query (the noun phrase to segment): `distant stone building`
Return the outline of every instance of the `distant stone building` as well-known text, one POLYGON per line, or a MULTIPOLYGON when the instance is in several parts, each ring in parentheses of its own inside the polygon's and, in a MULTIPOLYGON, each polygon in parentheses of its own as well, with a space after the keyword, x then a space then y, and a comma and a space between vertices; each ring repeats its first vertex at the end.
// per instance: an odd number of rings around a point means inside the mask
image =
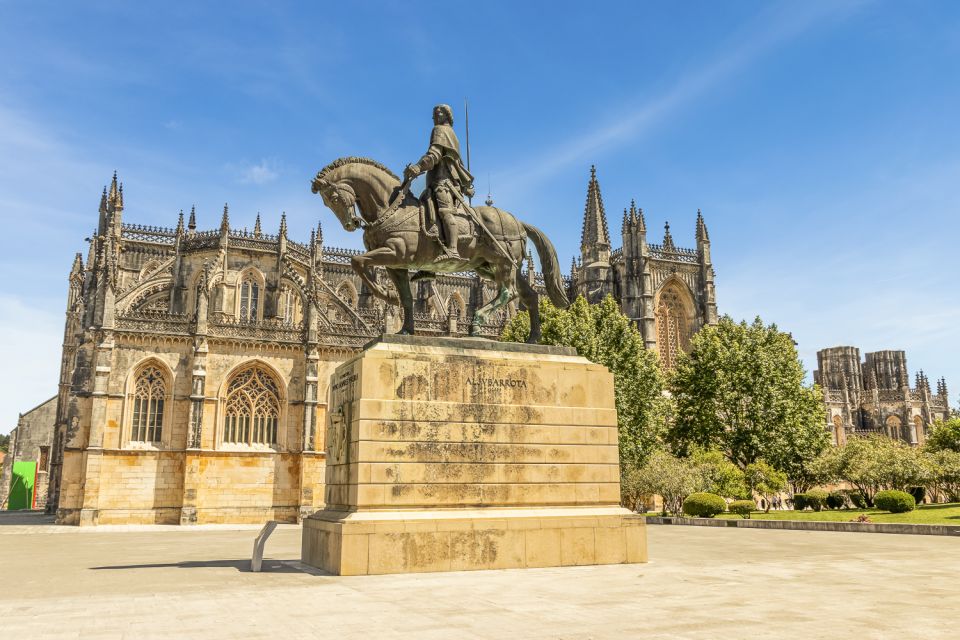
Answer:
POLYGON ((664 366, 672 369, 680 351, 689 351, 691 337, 703 326, 716 323, 718 318, 714 282, 715 276, 710 253, 710 238, 703 218, 698 210, 696 221, 696 249, 676 247, 667 222, 662 244, 648 243, 645 214, 632 203, 624 209, 621 234, 622 246, 616 249, 612 247, 604 205, 595 168, 591 167, 582 229, 580 261, 574 261, 571 276, 571 295, 584 295, 589 302, 595 303, 610 293, 619 301, 623 313, 637 323, 647 348, 657 351, 664 366))
POLYGON ((936 384, 936 394, 932 392, 929 380, 922 370, 916 374, 914 388, 910 388, 905 351, 883 351, 866 353, 862 362, 858 347, 840 346, 822 350, 817 353, 818 368, 814 373, 814 380, 823 390, 826 413, 826 427, 831 432, 834 444, 844 444, 850 434, 882 434, 915 445, 923 445, 930 427, 935 421, 949 418, 948 392, 946 380, 942 378, 936 384))
POLYGON ((19 416, 17 427, 11 431, 8 453, 3 459, 0 468, 0 509, 8 509, 8 500, 13 479, 14 463, 31 462, 35 463, 34 477, 31 481, 35 480, 33 507, 40 509, 45 508, 47 501, 51 454, 54 437, 57 398, 53 397, 19 416))

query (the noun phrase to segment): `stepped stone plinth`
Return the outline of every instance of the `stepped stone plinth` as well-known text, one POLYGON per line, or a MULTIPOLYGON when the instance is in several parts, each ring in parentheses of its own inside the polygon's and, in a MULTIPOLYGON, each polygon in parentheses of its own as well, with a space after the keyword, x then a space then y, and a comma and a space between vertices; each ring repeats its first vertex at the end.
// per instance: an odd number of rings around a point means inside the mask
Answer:
POLYGON ((327 429, 326 508, 303 521, 302 561, 335 574, 348 575, 646 562, 645 521, 620 506, 617 424, 612 376, 605 368, 576 355, 572 348, 461 339, 385 335, 336 369, 331 379, 327 429))

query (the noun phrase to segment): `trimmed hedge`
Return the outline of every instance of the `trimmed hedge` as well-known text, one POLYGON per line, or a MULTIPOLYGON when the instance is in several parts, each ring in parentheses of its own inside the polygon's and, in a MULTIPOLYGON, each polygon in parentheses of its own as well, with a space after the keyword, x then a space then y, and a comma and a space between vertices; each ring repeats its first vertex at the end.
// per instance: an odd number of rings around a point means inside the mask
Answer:
POLYGON ((861 509, 867 508, 868 504, 866 499, 863 495, 859 490, 849 490, 845 492, 847 496, 855 507, 861 509))
POLYGON ((745 519, 749 519, 752 512, 756 510, 756 504, 751 500, 736 500, 728 505, 728 510, 732 513, 739 515, 745 519))
POLYGON ((890 490, 885 490, 877 493, 874 499, 875 506, 879 509, 893 513, 903 513, 911 511, 916 508, 916 502, 914 498, 911 494, 902 491, 890 490))
POLYGON ((815 511, 821 511, 825 505, 829 495, 826 491, 814 489, 805 493, 800 493, 794 494, 794 510, 803 510, 808 507, 815 511))
POLYGON ((914 497, 916 504, 922 504, 926 496, 925 488, 921 486, 909 488, 908 492, 914 497))
POLYGON ((694 517, 702 517, 711 518, 725 511, 726 507, 726 502, 721 496, 710 493, 693 493, 686 498, 683 502, 682 509, 685 514, 694 517))
POLYGON ((836 490, 830 492, 826 500, 826 506, 831 509, 841 509, 845 507, 846 503, 846 494, 842 491, 836 490))

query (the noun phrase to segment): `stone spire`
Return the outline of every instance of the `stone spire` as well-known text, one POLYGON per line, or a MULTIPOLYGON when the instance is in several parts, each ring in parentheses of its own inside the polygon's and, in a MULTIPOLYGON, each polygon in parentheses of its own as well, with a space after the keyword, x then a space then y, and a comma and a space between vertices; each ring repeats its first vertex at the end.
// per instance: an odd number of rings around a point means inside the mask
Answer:
POLYGON ((192 205, 187 228, 191 233, 195 231, 197 225, 196 222, 196 218, 195 205, 192 205))
POLYGON ((80 252, 76 252, 70 273, 71 277, 82 273, 84 268, 82 255, 80 252))
POLYGON ((254 236, 258 238, 262 236, 261 220, 261 216, 259 211, 257 214, 253 231, 254 236))
POLYGON ((279 231, 279 237, 283 238, 287 237, 287 227, 286 216, 285 212, 282 212, 279 231))
POLYGON ((600 189, 596 176, 596 167, 592 165, 584 214, 581 243, 582 248, 601 246, 608 249, 610 245, 608 227, 600 189))
POLYGON ((178 222, 176 228, 176 235, 183 235, 184 231, 184 213, 182 209, 179 211, 178 222))
POLYGON ((225 235, 229 234, 230 228, 229 216, 228 211, 228 204, 225 203, 224 207, 221 221, 220 230, 221 235, 225 235))
POLYGON ((664 251, 676 251, 676 249, 672 236, 670 232, 670 227, 669 222, 665 222, 665 233, 662 245, 664 251))
POLYGON ((946 381, 944 376, 939 380, 938 389, 938 394, 946 399, 948 396, 948 390, 946 381))
POLYGON ((630 219, 628 216, 628 211, 626 207, 625 207, 623 212, 623 216, 621 230, 621 235, 627 234, 630 228, 630 219))
POLYGON ((117 171, 114 171, 107 199, 107 204, 111 212, 122 211, 123 209, 123 188, 122 183, 118 183, 117 171))
POLYGON ((696 238, 698 243, 709 242, 709 234, 700 209, 698 207, 696 226, 696 238))

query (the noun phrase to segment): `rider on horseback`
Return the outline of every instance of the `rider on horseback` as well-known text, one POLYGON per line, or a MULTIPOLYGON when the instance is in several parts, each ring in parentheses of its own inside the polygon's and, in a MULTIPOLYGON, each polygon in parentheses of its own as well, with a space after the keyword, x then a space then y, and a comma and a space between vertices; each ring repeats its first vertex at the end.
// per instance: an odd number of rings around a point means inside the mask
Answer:
POLYGON ((463 202, 464 196, 470 197, 474 196, 473 177, 463 165, 460 155, 460 145, 453 127, 453 114, 450 106, 442 104, 436 106, 433 111, 434 126, 428 150, 417 163, 408 165, 403 173, 406 179, 411 180, 426 170, 426 190, 421 198, 427 205, 432 198, 443 232, 441 240, 445 253, 437 257, 436 262, 461 259, 457 248, 458 230, 455 215, 458 202, 463 202))

